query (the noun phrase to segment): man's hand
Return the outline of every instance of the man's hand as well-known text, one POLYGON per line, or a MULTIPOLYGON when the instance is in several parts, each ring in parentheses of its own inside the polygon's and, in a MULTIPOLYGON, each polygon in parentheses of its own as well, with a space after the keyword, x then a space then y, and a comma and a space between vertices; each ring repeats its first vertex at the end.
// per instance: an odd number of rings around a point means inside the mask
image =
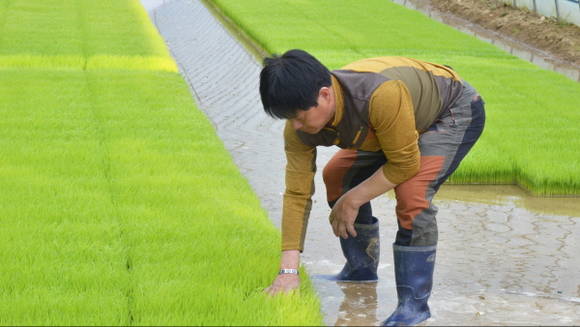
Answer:
POLYGON ((356 238, 357 234, 354 227, 354 223, 358 214, 359 207, 354 204, 349 200, 348 193, 346 193, 336 202, 331 212, 329 217, 335 236, 340 237, 347 239, 349 235, 356 238))
MULTIPOLYGON (((270 287, 266 288, 264 292, 270 295, 274 295, 281 292, 287 292, 298 288, 300 284, 300 279, 298 275, 292 274, 283 274, 277 276, 270 287)), ((282 251, 281 256, 280 268, 285 269, 298 269, 300 265, 300 254, 299 250, 285 250, 287 251, 282 251)))
POLYGON ((272 296, 282 292, 285 293, 299 288, 300 284, 300 279, 298 275, 292 274, 281 274, 276 277, 271 286, 265 289, 265 293, 266 293, 272 296))
POLYGON ((329 218, 331 224, 335 235, 347 239, 349 234, 354 237, 357 235, 354 227, 354 223, 358 214, 359 207, 365 203, 370 201, 376 197, 394 188, 396 185, 390 182, 384 175, 382 168, 378 168, 373 175, 346 193, 338 199, 333 208, 329 218))

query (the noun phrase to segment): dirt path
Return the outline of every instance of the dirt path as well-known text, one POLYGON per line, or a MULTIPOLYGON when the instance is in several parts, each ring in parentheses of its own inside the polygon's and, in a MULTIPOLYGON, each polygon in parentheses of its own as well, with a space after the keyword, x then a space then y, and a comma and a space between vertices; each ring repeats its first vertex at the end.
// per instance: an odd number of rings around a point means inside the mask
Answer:
POLYGON ((444 12, 449 12, 489 29, 506 35, 549 53, 563 61, 572 63, 580 67, 580 27, 569 23, 559 22, 555 19, 544 17, 524 9, 513 7, 497 0, 431 0, 433 7, 444 12))

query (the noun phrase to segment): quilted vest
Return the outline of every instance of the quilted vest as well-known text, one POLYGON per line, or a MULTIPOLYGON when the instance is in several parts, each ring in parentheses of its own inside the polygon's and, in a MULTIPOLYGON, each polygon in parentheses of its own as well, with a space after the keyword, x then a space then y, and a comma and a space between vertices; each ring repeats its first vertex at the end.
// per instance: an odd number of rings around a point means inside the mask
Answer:
POLYGON ((344 106, 342 119, 335 128, 324 127, 318 134, 309 134, 301 131, 297 131, 298 136, 304 144, 312 146, 329 146, 336 145, 343 149, 348 148, 358 148, 362 144, 366 137, 370 128, 369 117, 369 101, 376 88, 389 79, 379 73, 359 72, 344 70, 335 70, 330 73, 340 82, 344 101, 344 106))

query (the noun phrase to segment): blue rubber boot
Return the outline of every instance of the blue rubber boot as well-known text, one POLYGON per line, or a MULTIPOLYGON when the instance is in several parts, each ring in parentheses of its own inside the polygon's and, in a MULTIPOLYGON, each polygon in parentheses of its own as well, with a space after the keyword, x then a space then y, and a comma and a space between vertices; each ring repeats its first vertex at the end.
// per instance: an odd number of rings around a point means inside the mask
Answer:
POLYGON ((377 271, 380 253, 379 230, 378 218, 372 217, 374 223, 370 224, 353 224, 357 233, 356 237, 351 236, 347 239, 340 238, 341 247, 344 255, 347 261, 341 272, 332 279, 344 282, 375 282, 378 280, 377 271))
POLYGON ((394 244, 393 249, 394 253, 395 275, 398 297, 398 305, 396 309, 390 317, 381 324, 384 326, 410 326, 415 325, 427 319, 431 316, 428 304, 428 299, 431 293, 436 252, 436 246, 402 246, 394 244))

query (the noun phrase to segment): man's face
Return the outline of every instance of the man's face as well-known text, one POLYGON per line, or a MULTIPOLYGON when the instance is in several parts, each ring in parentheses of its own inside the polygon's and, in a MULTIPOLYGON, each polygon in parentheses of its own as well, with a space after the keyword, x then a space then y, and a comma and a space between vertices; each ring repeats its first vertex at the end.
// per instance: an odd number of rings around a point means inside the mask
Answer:
POLYGON ((294 129, 310 134, 316 134, 334 117, 334 95, 331 89, 327 87, 322 87, 319 93, 319 96, 317 101, 318 105, 308 108, 308 110, 297 110, 296 116, 290 120, 294 129))

